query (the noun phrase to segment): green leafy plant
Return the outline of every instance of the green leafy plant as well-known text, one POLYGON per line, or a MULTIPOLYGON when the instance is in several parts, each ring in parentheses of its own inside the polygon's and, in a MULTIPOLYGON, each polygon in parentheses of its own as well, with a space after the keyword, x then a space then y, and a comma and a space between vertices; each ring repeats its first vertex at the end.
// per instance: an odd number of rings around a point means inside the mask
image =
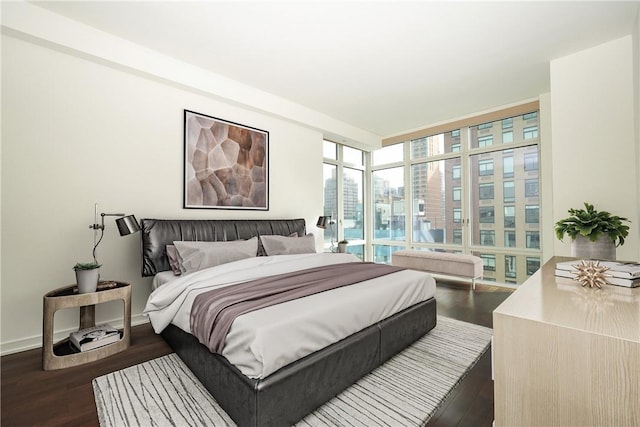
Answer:
POLYGON ((73 268, 74 271, 81 270, 90 270, 99 268, 101 265, 97 263, 93 262, 89 262, 91 263, 76 263, 73 268))
POLYGON ((554 228, 557 238, 561 241, 566 234, 574 240, 578 235, 587 237, 592 241, 597 241, 602 234, 608 235, 614 242, 617 247, 623 245, 626 237, 628 236, 629 226, 623 224, 623 221, 631 222, 626 218, 613 215, 606 211, 599 211, 595 210, 593 205, 586 202, 584 202, 585 209, 568 209, 570 217, 557 221, 554 228))
POLYGON ((348 244, 348 241, 346 240, 342 240, 337 243, 339 244, 348 244))

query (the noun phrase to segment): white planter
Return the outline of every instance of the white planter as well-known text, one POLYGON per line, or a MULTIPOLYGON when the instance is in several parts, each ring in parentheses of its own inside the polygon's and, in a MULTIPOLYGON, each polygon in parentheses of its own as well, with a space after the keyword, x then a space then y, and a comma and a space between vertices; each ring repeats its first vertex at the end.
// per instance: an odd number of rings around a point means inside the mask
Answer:
POLYGON ((578 258, 585 259, 614 260, 616 259, 616 247, 614 241, 607 235, 601 235, 597 241, 593 242, 587 237, 581 236, 577 236, 575 240, 572 241, 571 248, 571 255, 578 258))
POLYGON ((338 252, 341 253, 346 253, 347 244, 345 243, 338 243, 338 252))
POLYGON ((76 270, 76 280, 78 287, 78 292, 82 294, 83 293, 90 293, 96 291, 99 278, 99 268, 88 270, 76 270))

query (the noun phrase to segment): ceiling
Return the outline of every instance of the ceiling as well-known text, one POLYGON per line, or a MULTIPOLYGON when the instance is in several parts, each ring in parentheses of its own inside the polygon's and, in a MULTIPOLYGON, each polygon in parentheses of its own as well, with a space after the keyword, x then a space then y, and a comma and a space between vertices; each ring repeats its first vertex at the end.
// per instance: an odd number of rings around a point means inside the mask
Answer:
POLYGON ((546 2, 324 1, 320 2, 232 1, 185 2, 129 1, 57 1, 31 3, 215 73, 287 99, 362 129, 384 137, 465 115, 532 98, 550 90, 549 61, 632 33, 640 2, 584 2, 580 1, 546 2))

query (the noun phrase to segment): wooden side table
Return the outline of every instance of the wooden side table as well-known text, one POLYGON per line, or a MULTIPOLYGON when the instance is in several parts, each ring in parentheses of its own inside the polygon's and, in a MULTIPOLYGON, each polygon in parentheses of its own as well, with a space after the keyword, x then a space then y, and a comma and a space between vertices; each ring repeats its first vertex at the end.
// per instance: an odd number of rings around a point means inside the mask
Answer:
POLYGON ((49 370, 62 369, 95 361, 122 351, 128 348, 130 344, 131 324, 131 287, 129 283, 110 281, 112 282, 101 282, 98 286, 96 292, 80 294, 76 285, 59 288, 48 293, 43 298, 43 370, 49 370), (74 351, 68 338, 54 344, 53 340, 54 330, 54 316, 56 311, 66 308, 80 307, 79 329, 95 326, 95 305, 116 300, 124 300, 124 326, 121 339, 117 342, 84 352, 74 351))

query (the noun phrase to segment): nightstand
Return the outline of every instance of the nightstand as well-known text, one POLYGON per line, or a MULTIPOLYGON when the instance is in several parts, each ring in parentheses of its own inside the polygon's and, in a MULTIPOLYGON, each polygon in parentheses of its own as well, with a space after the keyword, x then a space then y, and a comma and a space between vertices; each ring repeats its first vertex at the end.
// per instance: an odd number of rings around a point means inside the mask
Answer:
POLYGON ((76 285, 59 288, 48 293, 43 298, 43 370, 49 370, 62 369, 95 361, 120 352, 128 348, 130 344, 131 324, 131 284, 115 281, 99 282, 96 292, 79 294, 76 285), (124 327, 119 341, 91 350, 83 352, 76 351, 67 338, 57 343, 53 343, 55 311, 66 308, 80 307, 79 329, 95 326, 95 305, 115 300, 122 300, 124 304, 124 327))

